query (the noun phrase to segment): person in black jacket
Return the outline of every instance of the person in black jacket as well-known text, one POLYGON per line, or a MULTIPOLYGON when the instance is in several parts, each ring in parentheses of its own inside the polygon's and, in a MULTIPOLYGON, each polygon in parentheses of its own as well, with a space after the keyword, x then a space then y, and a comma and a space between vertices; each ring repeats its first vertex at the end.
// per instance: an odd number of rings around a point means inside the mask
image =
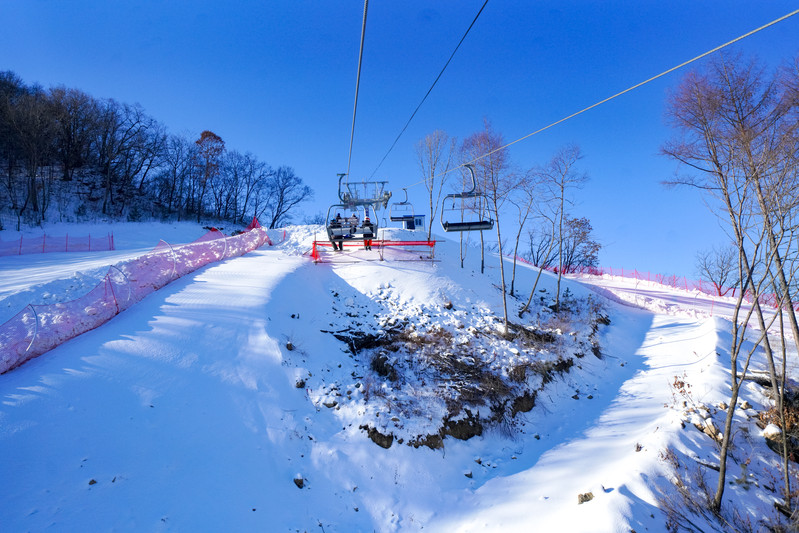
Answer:
POLYGON ((374 233, 374 227, 370 220, 367 214, 362 225, 363 230, 364 244, 366 250, 371 250, 373 233, 374 233))
POLYGON ((339 230, 342 228, 342 218, 338 212, 336 216, 333 220, 332 218, 330 223, 331 235, 331 242, 335 251, 342 251, 343 247, 342 236, 339 230))

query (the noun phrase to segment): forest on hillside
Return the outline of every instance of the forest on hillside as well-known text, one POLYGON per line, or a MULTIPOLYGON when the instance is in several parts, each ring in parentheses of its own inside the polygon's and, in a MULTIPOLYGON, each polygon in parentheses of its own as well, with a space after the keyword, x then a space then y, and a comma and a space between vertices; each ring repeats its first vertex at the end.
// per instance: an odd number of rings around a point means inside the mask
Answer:
POLYGON ((291 222, 293 210, 302 202, 312 198, 313 192, 289 165, 274 168, 251 153, 228 148, 222 138, 210 130, 203 131, 196 139, 169 133, 166 127, 137 104, 120 103, 113 99, 96 98, 78 89, 59 86, 48 89, 26 83, 11 71, 0 71, 0 227, 13 224, 17 230, 23 225, 37 225, 46 220, 79 221, 101 217, 114 220, 137 220, 149 218, 186 220, 205 217, 237 223, 246 223, 254 216, 271 228, 291 222))

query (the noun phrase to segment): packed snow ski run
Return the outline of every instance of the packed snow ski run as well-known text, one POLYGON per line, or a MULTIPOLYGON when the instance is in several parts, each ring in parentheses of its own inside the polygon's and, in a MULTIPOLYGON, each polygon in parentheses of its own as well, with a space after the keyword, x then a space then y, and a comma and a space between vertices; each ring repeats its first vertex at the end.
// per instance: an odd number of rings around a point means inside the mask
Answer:
MULTIPOLYGON (((0 476, 5 488, 0 504, 0 531, 419 531, 664 532, 670 527, 669 503, 679 505, 677 471, 718 462, 718 437, 729 399, 729 345, 733 300, 642 281, 604 276, 570 276, 563 282, 560 307, 553 307, 557 276, 545 271, 538 282, 529 312, 517 316, 540 273, 533 266, 518 264, 508 332, 504 330, 497 257, 491 256, 480 273, 480 248, 466 243, 462 268, 458 241, 438 241, 433 249, 352 246, 339 253, 328 248, 319 262, 310 257, 314 241, 327 239, 323 225, 268 230, 270 242, 244 255, 212 262, 161 287, 106 322, 0 375, 0 476)), ((9 320, 27 306, 73 301, 101 281, 108 267, 146 254, 162 239, 172 244, 192 242, 205 232, 197 224, 114 224, 115 251, 30 254, 0 257, 0 323, 9 320)), ((755 378, 743 384, 724 505, 756 531, 771 522, 779 499, 780 457, 768 447, 774 428, 757 415, 769 407, 768 387, 755 378)), ((409 241, 418 238, 402 229, 385 229, 380 238, 409 241)), ((695 516, 697 531, 719 531, 719 525, 695 516)), ((756 350, 753 375, 765 374, 765 364, 756 350)))

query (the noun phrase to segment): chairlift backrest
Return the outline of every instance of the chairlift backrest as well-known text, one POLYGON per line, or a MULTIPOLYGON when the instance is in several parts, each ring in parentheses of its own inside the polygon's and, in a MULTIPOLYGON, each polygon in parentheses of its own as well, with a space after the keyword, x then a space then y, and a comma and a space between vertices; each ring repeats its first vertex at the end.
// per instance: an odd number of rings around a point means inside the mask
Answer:
POLYGON ((405 195, 405 200, 403 201, 392 203, 390 207, 389 218, 392 222, 401 222, 406 223, 410 220, 412 222, 415 215, 413 205, 408 201, 407 188, 403 188, 405 195))

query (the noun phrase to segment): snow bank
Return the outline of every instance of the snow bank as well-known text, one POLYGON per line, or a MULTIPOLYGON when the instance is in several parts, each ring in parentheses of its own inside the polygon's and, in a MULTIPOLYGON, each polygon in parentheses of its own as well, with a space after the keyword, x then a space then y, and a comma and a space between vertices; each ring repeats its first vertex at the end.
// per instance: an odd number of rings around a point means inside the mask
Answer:
POLYGON ((192 243, 180 246, 174 246, 162 241, 148 254, 112 265, 100 283, 82 297, 68 302, 45 305, 29 305, 8 321, 0 326, 0 373, 6 372, 70 339, 99 326, 151 293, 176 279, 213 262, 242 255, 257 248, 270 241, 265 229, 260 227, 233 237, 227 237, 217 230, 212 230, 192 243))

